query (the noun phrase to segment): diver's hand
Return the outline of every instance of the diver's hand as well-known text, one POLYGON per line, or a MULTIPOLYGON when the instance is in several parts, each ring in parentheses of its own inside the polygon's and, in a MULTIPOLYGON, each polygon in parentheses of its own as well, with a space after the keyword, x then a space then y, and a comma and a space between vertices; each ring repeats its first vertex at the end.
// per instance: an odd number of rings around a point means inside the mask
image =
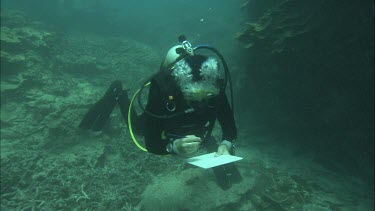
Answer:
POLYGON ((181 138, 174 141, 174 144, 176 151, 177 154, 190 154, 195 152, 199 149, 199 145, 200 145, 202 141, 201 138, 198 137, 194 135, 188 135, 184 138, 181 138))
POLYGON ((225 144, 220 144, 222 145, 219 145, 218 149, 215 155, 215 157, 222 155, 227 155, 231 154, 229 152, 229 150, 228 146, 224 145, 225 144))

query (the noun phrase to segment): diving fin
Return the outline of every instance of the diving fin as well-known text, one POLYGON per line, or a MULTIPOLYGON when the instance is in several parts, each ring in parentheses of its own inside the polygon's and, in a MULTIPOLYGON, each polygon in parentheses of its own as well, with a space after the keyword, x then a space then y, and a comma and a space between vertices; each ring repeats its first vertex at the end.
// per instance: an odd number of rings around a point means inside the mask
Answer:
POLYGON ((82 120, 79 125, 79 128, 87 130, 99 131, 103 129, 103 128, 107 122, 111 113, 116 105, 117 100, 119 95, 123 90, 122 89, 122 85, 120 81, 114 81, 107 90, 104 96, 91 107, 82 120))
POLYGON ((239 183, 242 181, 242 177, 239 171, 235 165, 236 164, 231 163, 230 164, 226 164, 221 166, 214 167, 213 170, 216 177, 217 183, 223 190, 227 190, 231 188, 233 184, 238 183, 239 183))

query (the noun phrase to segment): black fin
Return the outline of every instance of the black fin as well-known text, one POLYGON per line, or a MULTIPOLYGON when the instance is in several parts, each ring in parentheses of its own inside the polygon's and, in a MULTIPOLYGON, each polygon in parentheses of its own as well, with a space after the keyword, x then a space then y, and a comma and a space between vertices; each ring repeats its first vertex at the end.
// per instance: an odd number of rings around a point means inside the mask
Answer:
POLYGON ((94 131, 99 131, 104 127, 108 120, 111 113, 116 105, 117 100, 118 96, 122 91, 122 85, 120 81, 114 81, 107 90, 104 96, 91 107, 82 120, 79 125, 79 128, 89 130, 87 129, 91 129, 94 131))
POLYGON ((242 181, 242 177, 239 171, 235 165, 236 164, 231 163, 230 164, 226 164, 221 166, 215 167, 213 169, 214 173, 216 177, 217 183, 223 190, 227 190, 231 188, 233 184, 238 183, 242 181))

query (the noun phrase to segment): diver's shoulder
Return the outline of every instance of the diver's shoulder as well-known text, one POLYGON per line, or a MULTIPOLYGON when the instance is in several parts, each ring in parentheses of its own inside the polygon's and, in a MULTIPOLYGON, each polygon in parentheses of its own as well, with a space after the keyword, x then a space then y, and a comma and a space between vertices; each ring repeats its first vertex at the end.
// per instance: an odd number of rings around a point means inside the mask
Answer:
POLYGON ((170 82, 174 81, 174 78, 172 76, 170 71, 159 71, 152 77, 151 81, 160 84, 170 83, 170 82))

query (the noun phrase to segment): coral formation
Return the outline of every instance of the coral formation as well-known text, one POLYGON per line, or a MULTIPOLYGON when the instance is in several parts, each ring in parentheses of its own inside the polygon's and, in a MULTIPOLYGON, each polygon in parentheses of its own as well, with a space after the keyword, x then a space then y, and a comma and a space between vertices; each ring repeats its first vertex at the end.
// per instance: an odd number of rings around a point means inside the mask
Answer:
POLYGON ((176 166, 175 162, 150 155, 139 153, 126 134, 126 127, 118 110, 114 111, 111 121, 112 126, 94 137, 77 130, 77 126, 84 113, 103 93, 113 79, 122 79, 127 88, 140 86, 134 78, 140 78, 158 70, 159 60, 154 64, 158 57, 154 50, 135 41, 116 38, 83 37, 73 34, 64 36, 51 28, 33 20, 20 12, 2 12, 1 49, 1 195, 1 210, 15 209, 20 210, 67 210, 73 207, 77 209, 127 209, 138 203, 140 194, 152 175, 148 171, 160 172, 160 168, 164 168, 165 172, 171 171, 176 166))
POLYGON ((42 52, 52 44, 55 39, 55 34, 41 28, 39 22, 26 22, 26 15, 20 12, 1 12, 1 19, 1 74, 2 78, 7 78, 7 76, 17 74, 24 71, 29 67, 33 65, 35 60, 41 60, 42 52))
POLYGON ((263 128, 280 133, 291 131, 287 136, 295 136, 299 139, 307 134, 315 136, 310 141, 322 157, 326 156, 320 163, 327 166, 332 162, 337 162, 349 169, 350 173, 367 181, 372 188, 374 184, 373 161, 374 154, 373 111, 373 95, 374 61, 374 27, 373 2, 335 1, 320 0, 316 1, 300 0, 266 0, 262 1, 246 1, 241 7, 248 12, 243 31, 239 32, 236 37, 243 47, 243 60, 245 65, 237 79, 242 81, 238 93, 239 99, 250 99, 243 108, 243 112, 251 113, 248 118, 255 123, 248 128, 260 127, 261 122, 265 123, 263 128), (335 149, 331 149, 330 145, 336 145, 335 149))
POLYGON ((257 210, 302 210, 304 206, 310 203, 309 194, 313 192, 311 184, 300 177, 296 175, 288 175, 287 173, 279 171, 274 167, 267 167, 264 163, 259 160, 250 160, 245 164, 241 164, 242 174, 246 176, 241 184, 235 184, 231 189, 224 192, 213 182, 214 178, 209 175, 212 171, 188 168, 180 172, 173 172, 168 175, 161 177, 154 178, 153 184, 147 187, 143 193, 141 206, 142 210, 164 210, 169 208, 175 210, 257 210), (158 205, 157 209, 154 205, 158 205))
MULTIPOLYGON (((297 1, 279 1, 264 13, 262 17, 256 22, 247 22, 246 27, 242 32, 238 32, 235 38, 244 43, 243 47, 248 49, 252 48, 264 50, 269 54, 274 54, 285 53, 288 49, 297 47, 299 46, 290 46, 289 39, 298 39, 298 36, 312 31, 314 25, 312 21, 320 7, 319 3, 313 2, 309 3, 304 1, 297 1)), ((249 7, 249 2, 242 4, 242 7, 249 7)))

